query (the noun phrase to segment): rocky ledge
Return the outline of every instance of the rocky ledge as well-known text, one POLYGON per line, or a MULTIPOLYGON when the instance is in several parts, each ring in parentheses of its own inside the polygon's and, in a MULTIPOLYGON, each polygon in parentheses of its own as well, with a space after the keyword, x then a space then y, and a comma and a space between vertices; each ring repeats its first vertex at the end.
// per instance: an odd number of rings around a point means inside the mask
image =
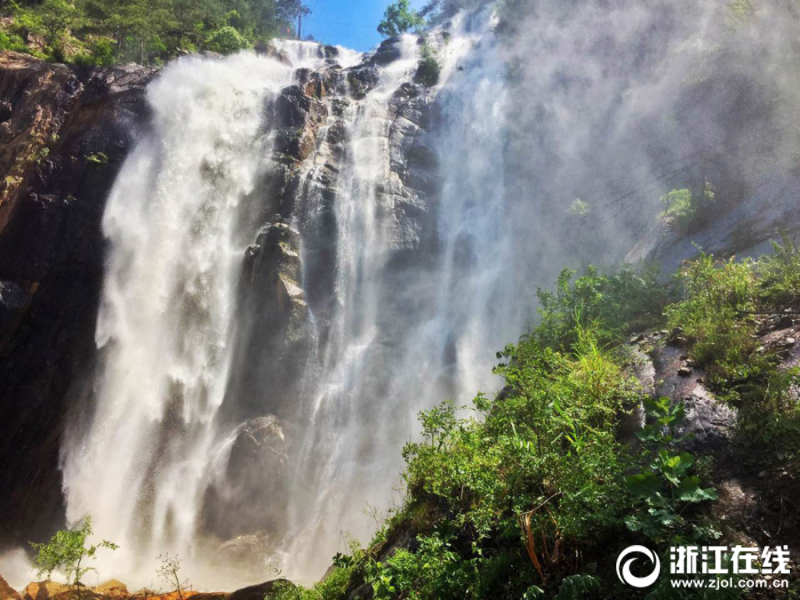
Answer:
POLYGON ((278 579, 240 589, 231 593, 223 592, 200 592, 192 590, 183 590, 168 592, 162 592, 144 588, 131 594, 125 584, 116 580, 111 580, 91 589, 79 584, 79 589, 49 580, 31 583, 20 592, 13 590, 0 575, 0 600, 79 600, 140 600, 211 600, 265 600, 280 589, 294 588, 294 584, 284 579, 278 579))
MULTIPOLYGON (((683 445, 697 457, 704 457, 714 463, 713 480, 719 496, 710 510, 725 526, 725 535, 735 544, 751 545, 785 543, 792 545, 800 536, 800 508, 791 504, 791 499, 800 497, 800 481, 795 473, 772 461, 765 467, 765 456, 756 448, 749 448, 745 456, 733 441, 733 436, 738 425, 736 409, 717 398, 707 386, 705 371, 693 363, 686 352, 680 333, 670 334, 666 330, 634 336, 629 343, 633 358, 631 369, 642 384, 644 394, 654 397, 669 397, 673 403, 683 402, 686 410, 686 419, 679 434, 684 438, 683 445)), ((792 313, 766 316, 760 320, 758 336, 759 352, 774 352, 780 357, 782 370, 800 366, 800 317, 792 313)), ((794 389, 792 393, 797 400, 800 390, 794 389)))

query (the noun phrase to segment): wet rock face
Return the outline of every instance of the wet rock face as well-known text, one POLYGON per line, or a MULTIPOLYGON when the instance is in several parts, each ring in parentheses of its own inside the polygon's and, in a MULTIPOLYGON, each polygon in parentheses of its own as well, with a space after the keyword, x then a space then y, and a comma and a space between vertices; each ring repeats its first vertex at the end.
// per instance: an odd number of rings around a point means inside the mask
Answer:
POLYGON ((699 230, 686 233, 680 232, 663 219, 644 236, 628 254, 624 260, 633 263, 640 261, 658 264, 666 276, 679 267, 681 262, 694 258, 702 251, 719 256, 757 256, 771 251, 770 240, 780 240, 782 233, 793 235, 800 231, 800 203, 796 200, 800 194, 800 177, 770 174, 736 206, 713 218, 699 230))
POLYGON ((57 467, 61 433, 70 389, 88 370, 94 354, 94 330, 103 269, 103 242, 100 223, 105 201, 119 167, 140 128, 146 125, 148 113, 143 90, 155 71, 141 68, 75 70, 18 54, 0 54, 0 98, 3 103, 0 126, 0 302, 0 450, 3 477, 0 483, 0 544, 14 544, 45 537, 62 517, 61 477, 57 467))

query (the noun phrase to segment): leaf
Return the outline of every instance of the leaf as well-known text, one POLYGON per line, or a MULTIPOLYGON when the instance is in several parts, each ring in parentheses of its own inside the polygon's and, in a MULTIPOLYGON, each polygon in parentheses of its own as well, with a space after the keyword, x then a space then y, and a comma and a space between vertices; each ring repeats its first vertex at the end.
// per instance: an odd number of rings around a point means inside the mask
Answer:
POLYGON ((662 486, 662 482, 658 475, 652 472, 646 472, 626 477, 626 485, 628 490, 633 494, 641 497, 645 497, 653 495, 659 492, 662 486))
POLYGON ((639 532, 644 528, 645 524, 643 519, 637 515, 629 515, 624 518, 624 521, 629 530, 635 532, 639 532))
POLYGON ((704 489, 700 487, 700 481, 699 477, 693 476, 684 479, 677 489, 677 496, 681 501, 695 503, 717 499, 717 494, 715 488, 706 488, 704 489))

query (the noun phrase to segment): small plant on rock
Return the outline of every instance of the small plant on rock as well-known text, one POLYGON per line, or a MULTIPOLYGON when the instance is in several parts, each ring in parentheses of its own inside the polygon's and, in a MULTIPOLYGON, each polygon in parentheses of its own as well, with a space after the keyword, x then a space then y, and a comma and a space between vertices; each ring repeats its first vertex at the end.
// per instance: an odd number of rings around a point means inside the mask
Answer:
MULTIPOLYGON (((670 398, 662 397, 657 400, 647 399, 644 403, 645 411, 650 421, 637 436, 647 445, 646 460, 647 466, 638 473, 625 477, 628 490, 642 501, 643 509, 630 515, 624 520, 629 529, 643 534, 659 543, 675 540, 686 528, 685 511, 692 505, 717 498, 714 488, 702 488, 699 477, 689 473, 695 461, 691 453, 679 449, 676 429, 685 420, 685 409, 683 404, 671 404, 670 398)), ((708 538, 712 532, 709 527, 692 525, 693 537, 708 538)))
POLYGON ((98 544, 87 546, 87 540, 92 534, 91 520, 88 516, 80 528, 73 530, 59 531, 46 543, 31 543, 32 548, 38 552, 35 561, 38 571, 38 576, 46 575, 49 579, 54 571, 62 571, 66 574, 68 582, 74 587, 77 594, 78 600, 81 598, 80 579, 90 571, 96 571, 93 567, 85 567, 85 560, 94 558, 98 550, 102 548, 115 550, 119 547, 111 542, 104 540, 98 544))
POLYGON ((160 578, 164 580, 169 585, 175 585, 175 591, 181 600, 183 600, 183 590, 187 589, 190 585, 189 580, 181 580, 180 572, 181 568, 181 561, 179 555, 171 556, 168 552, 157 557, 162 562, 157 572, 160 578))

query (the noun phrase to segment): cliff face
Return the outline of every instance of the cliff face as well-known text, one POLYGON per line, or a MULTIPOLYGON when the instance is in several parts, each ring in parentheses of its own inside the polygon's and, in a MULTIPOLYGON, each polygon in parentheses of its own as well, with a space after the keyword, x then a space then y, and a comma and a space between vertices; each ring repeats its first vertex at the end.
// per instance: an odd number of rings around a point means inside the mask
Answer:
MULTIPOLYGON (((85 70, 51 64, 13 52, 0 57, 0 236, 0 449, 3 476, 0 480, 0 545, 17 545, 46 536, 64 521, 64 502, 59 462, 66 422, 91 418, 91 399, 98 355, 95 335, 106 251, 101 223, 106 201, 122 162, 151 121, 145 90, 156 71, 139 67, 85 70)), ((361 108, 356 104, 378 86, 380 68, 398 58, 397 40, 388 40, 376 54, 361 64, 344 70, 333 57, 319 70, 298 69, 294 83, 266 103, 264 123, 274 140, 272 161, 240 216, 253 241, 243 257, 238 303, 238 321, 249 325, 238 337, 222 420, 239 426, 226 477, 244 502, 223 501, 212 487, 205 495, 203 517, 207 528, 224 540, 243 533, 228 521, 242 522, 245 513, 274 533, 285 528, 285 510, 262 509, 275 493, 285 492, 287 456, 300 442, 293 435, 305 365, 311 352, 330 337, 338 249, 335 208, 350 139, 361 108), (263 399, 265 383, 282 394, 265 409, 263 399), (269 471, 269 483, 247 474, 269 471), (311 306, 316 318, 312 329, 308 313, 311 306)), ((385 104, 387 129, 378 133, 389 159, 386 181, 372 192, 386 220, 390 261, 397 263, 400 278, 410 255, 420 256, 435 243, 429 212, 436 190, 436 164, 429 137, 432 121, 432 93, 426 86, 407 82, 392 92, 385 104)))
POLYGON ((103 269, 103 242, 100 225, 104 204, 118 169, 148 114, 143 91, 154 71, 140 68, 79 71, 13 53, 0 54, 0 275, 0 463, 4 464, 0 487, 0 545, 41 537, 62 519, 61 478, 58 468, 59 444, 71 392, 81 377, 89 372, 94 349, 94 330, 103 269))

